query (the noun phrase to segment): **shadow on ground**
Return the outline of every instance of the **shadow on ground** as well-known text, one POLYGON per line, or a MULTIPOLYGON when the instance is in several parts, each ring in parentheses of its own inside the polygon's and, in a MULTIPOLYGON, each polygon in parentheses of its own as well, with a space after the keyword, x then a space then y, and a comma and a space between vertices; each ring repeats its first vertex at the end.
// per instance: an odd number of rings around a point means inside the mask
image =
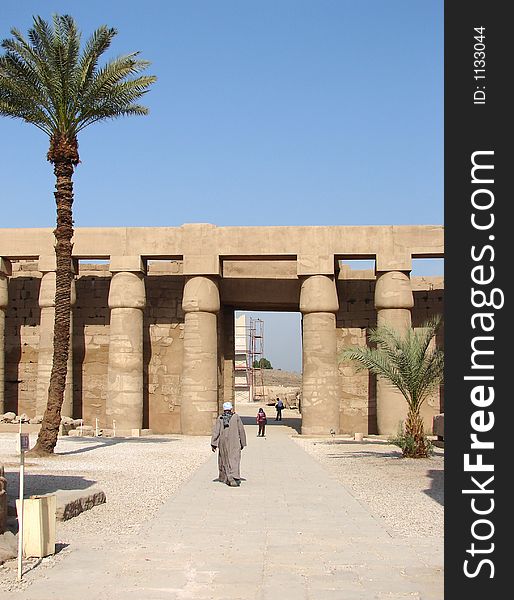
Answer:
MULTIPOLYGON (((301 416, 295 417, 283 417, 281 421, 274 421, 274 413, 272 417, 268 416, 267 418, 266 431, 267 433, 271 427, 272 428, 275 426, 285 426, 294 429, 297 433, 301 434, 301 423, 302 421, 301 416)), ((257 426, 255 417, 249 416, 241 416, 242 421, 244 425, 252 425, 257 426)))
POLYGON ((178 439, 165 437, 159 438, 154 437, 150 438, 146 437, 122 438, 97 438, 71 437, 67 439, 72 443, 86 443, 91 445, 73 450, 61 451, 57 450, 54 454, 55 457, 84 453, 97 449, 122 444, 137 444, 158 443, 179 441, 178 439))
POLYGON ((441 505, 444 506, 444 470, 431 470, 433 469, 427 471, 427 476, 431 478, 431 484, 430 488, 422 491, 426 494, 441 505))
MULTIPOLYGON (((33 495, 40 495, 54 492, 59 489, 64 490, 69 490, 86 489, 97 484, 97 480, 91 480, 78 475, 67 475, 35 474, 25 471, 24 484, 24 497, 29 497, 33 495)), ((15 497, 19 489, 19 471, 6 471, 7 487, 9 497, 15 497)))
POLYGON ((391 458, 400 459, 402 458, 401 452, 391 451, 392 452, 368 451, 353 451, 343 454, 329 454, 328 457, 335 459, 353 459, 361 457, 391 458))

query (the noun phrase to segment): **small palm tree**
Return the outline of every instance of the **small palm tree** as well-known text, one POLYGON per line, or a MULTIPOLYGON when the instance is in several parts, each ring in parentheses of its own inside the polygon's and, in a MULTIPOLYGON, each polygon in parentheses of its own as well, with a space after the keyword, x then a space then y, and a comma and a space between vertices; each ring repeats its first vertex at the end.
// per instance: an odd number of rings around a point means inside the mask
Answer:
POLYGON ((424 324, 420 330, 409 329, 403 334, 385 325, 370 330, 369 339, 377 348, 365 347, 349 347, 341 353, 341 359, 350 359, 358 362, 361 368, 365 368, 374 374, 387 380, 401 392, 408 404, 408 411, 403 434, 397 442, 403 450, 403 455, 416 458, 429 456, 430 444, 425 435, 420 409, 424 401, 443 379, 444 361, 444 354, 442 350, 431 347, 431 343, 442 323, 441 317, 435 317, 424 324))
POLYGON ((0 56, 0 115, 20 119, 37 127, 49 137, 48 161, 53 165, 56 182, 54 195, 57 207, 57 224, 55 229, 56 277, 55 314, 53 360, 46 410, 36 445, 31 451, 32 455, 52 454, 57 441, 64 393, 69 347, 72 268, 72 252, 73 220, 72 216, 73 190, 72 176, 79 162, 78 135, 84 128, 96 122, 128 115, 146 115, 149 109, 136 103, 147 91, 156 77, 139 75, 150 63, 138 58, 138 52, 119 57, 99 68, 98 63, 101 56, 109 47, 117 31, 102 25, 94 32, 81 51, 81 36, 73 17, 54 15, 52 26, 39 17, 34 17, 32 27, 28 32, 27 41, 17 29, 11 29, 12 38, 3 40, 1 46, 6 52, 0 56))

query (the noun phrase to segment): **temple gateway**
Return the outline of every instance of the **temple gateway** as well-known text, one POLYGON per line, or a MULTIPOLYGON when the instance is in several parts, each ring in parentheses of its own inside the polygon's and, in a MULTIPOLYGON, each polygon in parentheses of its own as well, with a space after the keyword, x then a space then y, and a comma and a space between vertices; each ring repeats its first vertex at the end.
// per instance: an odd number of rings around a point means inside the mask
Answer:
MULTIPOLYGON (((115 420, 118 434, 144 429, 157 433, 210 434, 212 423, 223 401, 234 400, 234 310, 300 311, 302 315, 302 434, 356 433, 395 434, 406 412, 406 403, 394 388, 338 358, 344 345, 366 344, 366 328, 387 323, 397 328, 418 327, 431 315, 443 313, 443 277, 411 277, 412 259, 443 258, 443 226, 329 226, 219 227, 209 224, 188 224, 174 228, 76 228, 74 236, 75 279, 72 292, 72 329, 66 393, 62 413, 108 429, 115 420), (375 261, 375 269, 355 270, 344 263, 362 259, 375 261)), ((0 412, 44 414, 52 360, 55 280, 54 236, 51 229, 0 229, 0 412)), ((427 431, 431 432, 433 415, 443 411, 441 392, 426 402, 423 411, 427 431)))

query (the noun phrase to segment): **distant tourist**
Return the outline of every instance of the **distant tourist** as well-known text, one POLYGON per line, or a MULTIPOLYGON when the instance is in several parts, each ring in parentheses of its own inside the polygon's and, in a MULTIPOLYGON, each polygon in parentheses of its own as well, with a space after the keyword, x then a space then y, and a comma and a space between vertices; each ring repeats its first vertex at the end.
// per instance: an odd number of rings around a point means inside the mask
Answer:
POLYGON ((246 445, 246 436, 243 424, 241 418, 233 410, 232 403, 226 401, 223 405, 223 412, 216 420, 214 424, 211 440, 211 447, 213 452, 219 449, 218 458, 219 476, 218 480, 232 487, 237 487, 241 484, 240 469, 241 451, 246 445))
POLYGON ((267 422, 267 418, 263 408, 259 408, 256 418, 256 421, 258 425, 258 437, 264 437, 265 435, 265 427, 267 422))
POLYGON ((276 406, 275 404, 276 412, 276 416, 275 420, 277 421, 281 421, 282 419, 282 410, 284 409, 284 405, 282 401, 282 400, 277 397, 276 406))

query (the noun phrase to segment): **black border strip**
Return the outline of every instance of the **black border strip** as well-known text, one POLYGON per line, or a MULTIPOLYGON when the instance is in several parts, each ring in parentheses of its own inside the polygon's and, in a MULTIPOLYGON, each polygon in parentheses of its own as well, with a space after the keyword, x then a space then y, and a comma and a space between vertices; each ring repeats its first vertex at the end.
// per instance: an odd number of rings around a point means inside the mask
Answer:
POLYGON ((507 264, 509 237, 514 240, 507 213, 513 195, 507 188, 509 161, 513 154, 507 143, 508 132, 514 129, 507 84, 512 77, 512 29, 506 14, 508 3, 493 0, 457 2, 445 2, 445 161, 445 560, 445 598, 463 597, 467 600, 506 597, 509 586, 506 576, 511 553, 508 542, 511 527, 510 502, 506 486, 514 469, 510 464, 514 446, 514 435, 506 429, 514 425, 511 417, 514 394, 507 378, 513 327, 507 288, 512 269, 507 264), (484 446, 471 448, 473 433, 484 446), (488 169, 479 167, 472 173, 473 159, 477 165, 495 167, 488 169), (478 470, 480 461, 490 470, 478 470), (471 467, 465 468, 466 454, 471 467))

